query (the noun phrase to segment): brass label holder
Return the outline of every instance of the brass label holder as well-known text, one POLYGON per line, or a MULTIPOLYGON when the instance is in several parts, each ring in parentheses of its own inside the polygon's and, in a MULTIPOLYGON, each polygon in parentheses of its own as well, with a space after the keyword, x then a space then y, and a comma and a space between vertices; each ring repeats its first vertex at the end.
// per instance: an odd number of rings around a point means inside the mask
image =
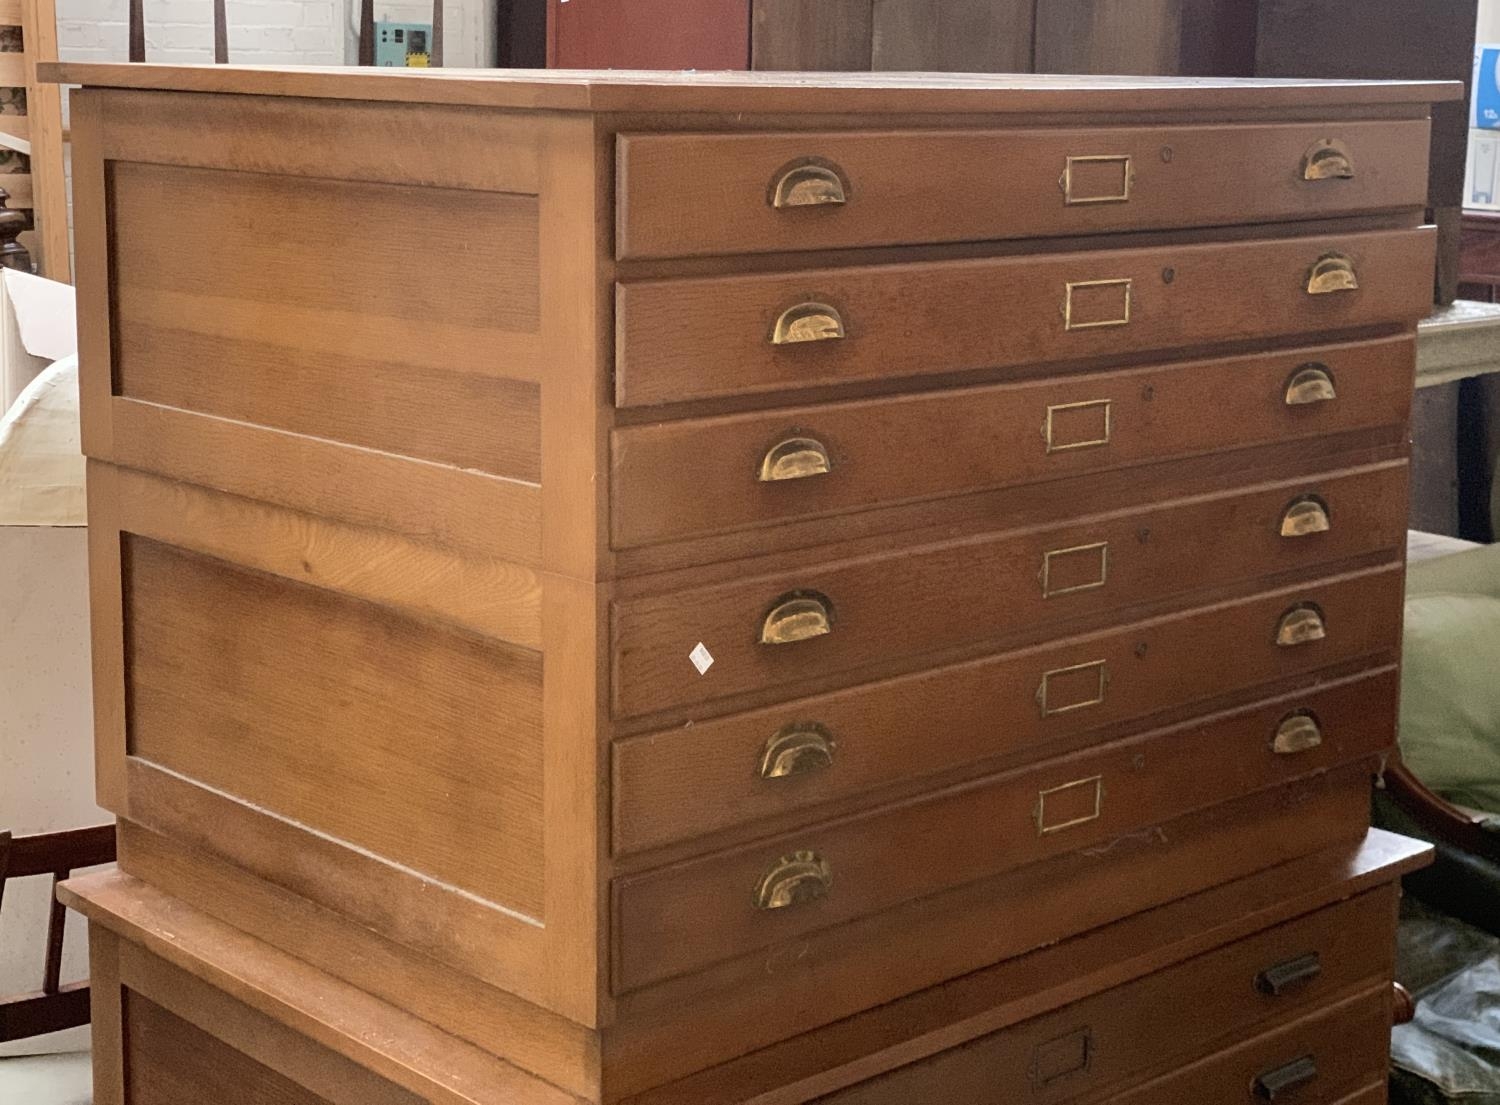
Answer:
POLYGON ((1100 774, 1040 791, 1033 816, 1039 836, 1046 836, 1098 820, 1102 813, 1103 783, 1100 774), (1048 804, 1050 798, 1054 805, 1066 800, 1070 809, 1081 808, 1075 803, 1081 798, 1083 812, 1073 814, 1053 823, 1048 822, 1048 804))
POLYGON ((1036 694, 1036 700, 1043 718, 1055 716, 1104 703, 1108 680, 1107 663, 1104 659, 1047 671, 1043 675, 1036 694), (1054 685, 1064 679, 1076 680, 1087 689, 1087 696, 1061 704, 1054 702, 1054 685))
POLYGON ((1098 155, 1068 156, 1059 183, 1067 206, 1121 203, 1129 202, 1134 177, 1130 155, 1098 155), (1095 173, 1088 173, 1089 169, 1107 168, 1111 166, 1119 166, 1119 191, 1086 194, 1075 190, 1078 182, 1075 178, 1087 175, 1092 178, 1095 173))
POLYGON ((1048 598, 1101 588, 1107 584, 1109 542, 1104 541, 1055 550, 1046 551, 1043 556, 1043 564, 1038 576, 1044 598, 1048 598), (1054 563, 1061 563, 1065 558, 1074 563, 1097 564, 1095 577, 1060 585, 1054 585, 1054 563))
POLYGON ((1091 1067, 1095 1049, 1092 1028, 1084 1027, 1063 1036, 1038 1044, 1034 1050, 1028 1072, 1034 1090, 1038 1091, 1068 1077, 1086 1073, 1091 1067))
POLYGON ((1065 284, 1065 296, 1062 312, 1065 331, 1076 331, 1115 327, 1127 325, 1131 320, 1133 278, 1117 278, 1082 281, 1070 281, 1065 284), (1090 300, 1101 298, 1101 293, 1118 289, 1118 311, 1113 314, 1095 318, 1078 318, 1082 311, 1081 301, 1086 298, 1090 300))
POLYGON ((1048 453, 1102 446, 1110 443, 1112 431, 1112 399, 1103 399, 1048 405, 1042 431, 1048 453), (1074 421, 1074 417, 1092 410, 1099 410, 1101 417, 1099 436, 1069 440, 1065 439, 1061 432, 1063 423, 1074 421))

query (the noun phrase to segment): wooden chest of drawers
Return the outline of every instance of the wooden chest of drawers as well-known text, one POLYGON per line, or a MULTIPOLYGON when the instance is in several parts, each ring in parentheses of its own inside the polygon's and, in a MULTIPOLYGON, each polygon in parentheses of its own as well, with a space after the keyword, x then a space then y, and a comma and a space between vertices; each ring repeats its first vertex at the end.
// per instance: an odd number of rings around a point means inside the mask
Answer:
POLYGON ((1433 231, 1423 225, 1428 108, 1447 86, 1226 82, 504 75, 212 71, 138 66, 63 68, 73 99, 85 450, 88 454, 100 800, 121 816, 122 875, 74 887, 122 984, 112 989, 117 1102, 158 1101, 118 1072, 203 1065, 295 1084, 287 1100, 363 1100, 992 1102, 1027 1084, 1041 1101, 1238 1100, 1238 1092, 1365 1105, 1383 1070, 1394 876, 1421 851, 1365 835, 1369 784, 1394 745, 1413 330, 1431 302, 1433 231), (441 1094, 351 1027, 362 1017, 512 1081, 506 1098, 451 1082, 441 1094), (988 976, 1018 982, 1045 960, 1029 1009, 994 992, 960 1018, 939 994, 988 976), (305 1000, 276 989, 285 974, 362 1009, 336 1047, 305 1000), (1126 953, 1145 917, 1170 936, 1171 954, 1126 953), (305 1040, 266 1052, 259 1017, 305 1040), (1092 973, 1037 948, 1099 958, 1092 973))

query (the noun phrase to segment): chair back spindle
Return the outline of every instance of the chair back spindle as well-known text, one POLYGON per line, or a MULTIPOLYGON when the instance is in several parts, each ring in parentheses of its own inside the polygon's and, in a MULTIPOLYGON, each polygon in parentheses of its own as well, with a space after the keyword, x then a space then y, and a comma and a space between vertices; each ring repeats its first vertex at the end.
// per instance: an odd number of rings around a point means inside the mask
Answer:
MULTIPOLYGON (((128 13, 128 62, 141 63, 146 60, 145 30, 143 0, 129 0, 128 13)), ((212 15, 214 50, 214 63, 219 64, 228 64, 227 19, 225 0, 212 0, 212 15)))

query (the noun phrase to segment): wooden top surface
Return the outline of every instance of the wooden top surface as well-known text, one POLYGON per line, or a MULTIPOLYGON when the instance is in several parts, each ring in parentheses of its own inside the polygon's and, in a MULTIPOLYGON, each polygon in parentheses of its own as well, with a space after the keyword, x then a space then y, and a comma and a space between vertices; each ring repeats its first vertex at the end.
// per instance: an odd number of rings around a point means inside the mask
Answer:
POLYGON ((980 114, 1298 109, 1431 103, 1461 98, 1463 86, 1456 82, 1377 82, 1168 77, 1121 77, 905 73, 796 73, 663 71, 502 70, 54 63, 41 66, 41 80, 86 86, 600 112, 767 112, 813 114, 867 113, 884 114, 964 113, 980 114))

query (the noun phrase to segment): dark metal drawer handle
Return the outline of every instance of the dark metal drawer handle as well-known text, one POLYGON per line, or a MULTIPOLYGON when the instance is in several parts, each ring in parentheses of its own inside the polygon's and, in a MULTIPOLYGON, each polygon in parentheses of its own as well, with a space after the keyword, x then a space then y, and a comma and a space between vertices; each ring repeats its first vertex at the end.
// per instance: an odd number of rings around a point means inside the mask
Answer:
POLYGON ((1272 996, 1279 996, 1288 991, 1302 986, 1317 978, 1321 972, 1320 956, 1316 953, 1310 953, 1269 967, 1255 977, 1255 987, 1261 993, 1272 996))
POLYGON ((1260 1099, 1266 1101, 1280 1100, 1314 1080, 1318 1073, 1315 1061, 1311 1056, 1305 1056, 1290 1063, 1260 1075, 1253 1083, 1253 1092, 1260 1099))

